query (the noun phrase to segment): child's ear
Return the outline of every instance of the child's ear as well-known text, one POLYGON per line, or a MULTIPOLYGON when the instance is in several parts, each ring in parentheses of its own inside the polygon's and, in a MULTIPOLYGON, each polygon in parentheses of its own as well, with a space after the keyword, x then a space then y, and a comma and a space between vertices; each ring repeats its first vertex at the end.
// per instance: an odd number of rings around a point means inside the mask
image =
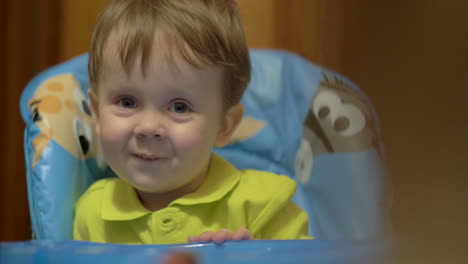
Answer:
POLYGON ((222 126, 218 132, 215 144, 216 147, 222 147, 226 146, 229 142, 232 135, 238 126, 243 116, 244 112, 244 106, 241 104, 237 104, 229 108, 223 119, 223 123, 222 126))

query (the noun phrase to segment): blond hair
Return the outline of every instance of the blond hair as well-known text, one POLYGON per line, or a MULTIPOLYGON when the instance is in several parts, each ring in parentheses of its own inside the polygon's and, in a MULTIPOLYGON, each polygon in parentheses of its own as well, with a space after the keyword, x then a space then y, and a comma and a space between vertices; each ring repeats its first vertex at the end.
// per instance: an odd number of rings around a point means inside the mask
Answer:
MULTIPOLYGON (((102 74, 102 70, 104 63, 103 53, 110 35, 118 29, 120 34, 115 43, 120 61, 128 75, 136 58, 140 55, 142 73, 145 73, 151 54, 154 38, 156 31, 163 33, 170 53, 177 52, 190 64, 199 68, 207 64, 211 64, 222 69, 224 74, 223 100, 225 106, 230 106, 239 102, 250 79, 251 69, 249 54, 237 6, 235 0, 113 0, 100 16, 93 33, 88 66, 91 87, 97 87, 102 74)), ((168 58, 172 58, 171 53, 168 58)))

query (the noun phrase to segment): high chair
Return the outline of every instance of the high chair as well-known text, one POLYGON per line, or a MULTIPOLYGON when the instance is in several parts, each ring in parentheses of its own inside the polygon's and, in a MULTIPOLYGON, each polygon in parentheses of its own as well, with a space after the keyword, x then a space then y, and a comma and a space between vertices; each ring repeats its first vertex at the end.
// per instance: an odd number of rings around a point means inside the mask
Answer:
MULTIPOLYGON (((252 79, 242 99, 245 109, 245 114, 240 126, 234 134, 231 144, 215 151, 239 169, 250 168, 286 175, 295 180, 298 184, 294 202, 309 214, 309 232, 316 240, 352 240, 375 239, 387 236, 391 231, 389 212, 391 197, 390 187, 386 175, 383 146, 380 137, 379 119, 367 96, 355 85, 344 76, 314 64, 294 54, 276 50, 251 50, 252 79)), ((103 177, 115 177, 100 155, 94 129, 95 121, 88 99, 87 57, 86 53, 38 74, 27 86, 23 92, 20 103, 21 113, 26 125, 24 140, 29 206, 34 239, 43 240, 72 240, 72 226, 75 202, 91 183, 103 177)))

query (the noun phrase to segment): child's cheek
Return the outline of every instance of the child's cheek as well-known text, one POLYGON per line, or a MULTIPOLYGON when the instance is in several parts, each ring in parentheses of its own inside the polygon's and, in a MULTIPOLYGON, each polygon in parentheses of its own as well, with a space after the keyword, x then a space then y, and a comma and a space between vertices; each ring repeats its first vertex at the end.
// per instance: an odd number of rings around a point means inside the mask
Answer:
POLYGON ((111 146, 122 142, 125 131, 125 128, 120 125, 123 122, 112 122, 112 120, 106 119, 105 119, 104 118, 100 120, 99 128, 100 132, 100 139, 103 144, 109 146, 111 146))
POLYGON ((194 150, 195 151, 200 151, 209 144, 209 135, 203 129, 196 127, 192 127, 189 129, 181 129, 177 131, 177 135, 176 142, 177 148, 188 151, 194 150))
POLYGON ((185 150, 189 150, 193 148, 196 148, 201 142, 201 136, 199 133, 195 132, 191 133, 188 131, 184 131, 180 133, 177 139, 177 143, 178 147, 185 150))

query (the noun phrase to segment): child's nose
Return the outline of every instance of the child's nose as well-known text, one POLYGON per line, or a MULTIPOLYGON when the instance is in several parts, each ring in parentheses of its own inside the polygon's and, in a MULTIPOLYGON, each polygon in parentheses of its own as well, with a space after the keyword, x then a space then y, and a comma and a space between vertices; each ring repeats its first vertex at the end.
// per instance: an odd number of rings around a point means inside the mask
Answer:
POLYGON ((144 138, 150 138, 155 137, 153 138, 161 139, 165 137, 165 133, 166 129, 164 123, 164 118, 160 115, 156 113, 149 112, 144 114, 135 128, 135 133, 137 137, 144 138))

